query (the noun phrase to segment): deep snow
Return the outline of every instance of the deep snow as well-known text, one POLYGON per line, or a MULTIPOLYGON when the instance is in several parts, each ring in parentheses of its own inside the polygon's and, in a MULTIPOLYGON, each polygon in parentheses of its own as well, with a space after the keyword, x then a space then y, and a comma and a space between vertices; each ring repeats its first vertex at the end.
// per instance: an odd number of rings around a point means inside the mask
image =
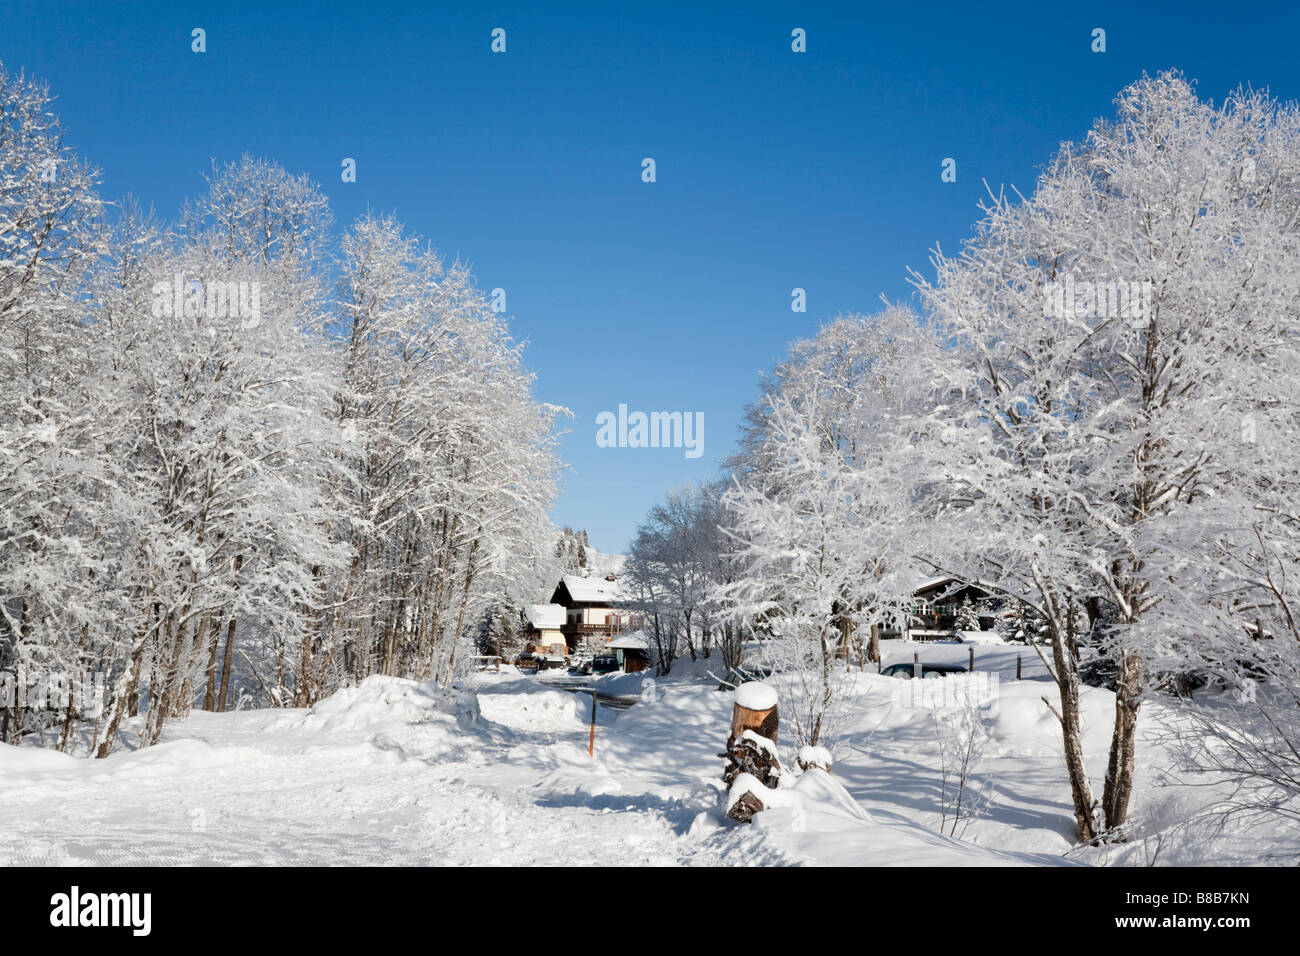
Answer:
MULTIPOLYGON (((939 833, 944 799, 936 707, 951 701, 920 697, 945 681, 902 681, 864 672, 855 677, 829 749, 834 773, 810 770, 748 827, 724 819, 720 753, 728 731, 733 693, 717 691, 719 661, 681 662, 667 678, 623 674, 597 682, 603 691, 643 695, 628 711, 599 708, 595 758, 587 756, 591 696, 562 690, 563 678, 539 680, 510 669, 475 676, 471 687, 450 694, 397 678, 374 677, 307 710, 269 710, 218 715, 200 712, 168 726, 162 745, 94 761, 30 747, 0 747, 0 864, 774 864, 807 863, 914 865, 1215 862, 1258 858, 1259 847, 1230 832, 1211 837, 1182 825, 1214 796, 1213 788, 1159 785, 1159 731, 1173 711, 1155 702, 1145 710, 1134 813, 1138 838, 1120 848, 1071 850, 1072 821, 1056 723, 1041 698, 1055 690, 1026 648, 980 647, 976 665, 999 678, 977 685, 985 755, 970 784, 984 815, 939 833), (1023 655, 1023 681, 1014 681, 1016 653, 1023 655)), ((1106 690, 1087 688, 1083 702, 1089 768, 1100 791, 1114 698, 1106 690)), ((888 644, 885 664, 909 659, 967 661, 967 646, 888 644)), ((779 746, 785 767, 796 771, 796 745, 784 723, 779 746)), ((1282 858, 1294 848, 1293 834, 1275 833, 1268 838, 1282 858)))

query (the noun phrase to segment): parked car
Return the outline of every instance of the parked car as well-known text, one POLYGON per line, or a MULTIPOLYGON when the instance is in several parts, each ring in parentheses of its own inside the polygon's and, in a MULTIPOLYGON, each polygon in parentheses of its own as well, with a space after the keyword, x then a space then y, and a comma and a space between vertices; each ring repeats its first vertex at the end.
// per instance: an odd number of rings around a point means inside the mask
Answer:
POLYGON ((576 675, 586 675, 591 673, 592 660, 588 658, 576 658, 571 661, 569 668, 569 672, 576 675))
POLYGON ((599 655, 592 660, 590 670, 587 672, 593 675, 600 675, 618 671, 620 669, 617 657, 613 655, 599 655))
MULTIPOLYGON (((1147 678, 1152 687, 1180 696, 1185 696, 1207 685, 1210 679, 1207 669, 1190 667, 1179 671, 1159 670, 1147 678)), ((1098 653, 1081 662, 1077 671, 1083 684, 1115 691, 1120 669, 1115 660, 1103 653, 1098 653)))
MULTIPOLYGON (((921 663, 921 676, 926 679, 947 677, 955 674, 966 673, 966 668, 960 665, 932 663, 921 663)), ((911 679, 915 676, 913 663, 898 663, 883 669, 882 675, 903 679, 911 679)))

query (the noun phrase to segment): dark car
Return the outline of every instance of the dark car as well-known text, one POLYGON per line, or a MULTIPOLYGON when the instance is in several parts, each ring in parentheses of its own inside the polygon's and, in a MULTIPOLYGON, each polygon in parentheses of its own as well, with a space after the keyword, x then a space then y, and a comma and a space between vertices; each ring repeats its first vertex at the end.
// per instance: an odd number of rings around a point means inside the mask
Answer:
MULTIPOLYGON (((921 663, 921 676, 926 679, 946 677, 958 674, 966 673, 966 668, 960 665, 931 663, 921 663)), ((914 671, 915 667, 914 663, 898 663, 885 668, 882 672, 883 675, 902 679, 911 679, 915 676, 914 671)))
POLYGON ((616 656, 612 655, 600 655, 593 658, 589 672, 593 675, 600 675, 618 671, 620 668, 616 656))
MULTIPOLYGON (((1181 697, 1190 695, 1193 691, 1207 685, 1210 679, 1208 671, 1201 668, 1189 668, 1179 671, 1160 670, 1148 678, 1156 689, 1163 690, 1181 697)), ((1118 683, 1119 667, 1115 660, 1103 653, 1098 653, 1083 661, 1078 667, 1079 678, 1084 684, 1115 691, 1118 683)))
POLYGON ((1118 667, 1112 659, 1104 655, 1096 655, 1086 660, 1078 666, 1078 674, 1081 681, 1090 686, 1103 688, 1114 691, 1116 687, 1118 672, 1118 667))

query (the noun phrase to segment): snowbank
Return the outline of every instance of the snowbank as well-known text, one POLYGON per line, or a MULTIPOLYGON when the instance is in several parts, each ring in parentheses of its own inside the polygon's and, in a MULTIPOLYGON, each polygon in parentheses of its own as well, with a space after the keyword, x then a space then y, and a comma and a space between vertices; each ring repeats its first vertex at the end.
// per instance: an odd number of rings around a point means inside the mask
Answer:
POLYGON ((972 644, 1005 645, 1006 641, 999 632, 992 630, 984 631, 956 631, 957 638, 961 643, 972 644))
POLYGON ((400 678, 374 675, 356 686, 342 689, 304 713, 281 724, 284 729, 299 727, 328 734, 337 734, 427 721, 438 715, 449 716, 460 726, 472 725, 478 721, 480 714, 476 693, 457 684, 445 691, 432 682, 422 683, 400 678))
MULTIPOLYGON (((655 679, 658 689, 627 709, 600 708, 594 757, 588 753, 590 696, 507 671, 475 676, 473 691, 378 676, 306 709, 203 713, 168 723, 162 745, 95 761, 40 750, 34 738, 19 748, 0 746, 0 863, 64 864, 263 865, 486 863, 594 865, 812 863, 858 865, 1146 864, 1158 847, 1160 863, 1258 861, 1264 852, 1279 860, 1279 831, 1208 834, 1188 824, 1220 791, 1160 776, 1171 763, 1160 734, 1181 719, 1179 709, 1153 700, 1144 705, 1139 730, 1132 838, 1124 847, 1073 850, 1073 810, 1061 756, 1061 730, 1043 698, 1056 699, 1030 648, 976 647, 981 754, 969 789, 985 802, 955 828, 944 810, 943 714, 966 679, 909 681, 850 671, 820 748, 800 750, 793 719, 782 719, 777 749, 786 768, 836 755, 833 776, 817 768, 783 777, 780 791, 756 791, 767 808, 745 826, 725 819, 721 759, 735 699, 763 707, 798 678, 780 673, 735 692, 718 690, 718 659, 683 662, 665 679, 628 674, 596 682, 602 691, 655 679), (1024 655, 1024 681, 1014 680, 1016 655, 1024 655)), ((1085 759, 1097 793, 1103 784, 1114 706, 1112 692, 1084 686, 1081 702, 1085 759)), ((969 646, 921 645, 921 659, 967 663, 969 646)), ((913 648, 885 643, 886 654, 910 661, 913 648)))
POLYGON ((478 699, 483 717, 492 722, 521 732, 554 731, 575 731, 590 722, 590 695, 548 688, 540 682, 527 677, 518 681, 493 685, 480 689, 478 699))

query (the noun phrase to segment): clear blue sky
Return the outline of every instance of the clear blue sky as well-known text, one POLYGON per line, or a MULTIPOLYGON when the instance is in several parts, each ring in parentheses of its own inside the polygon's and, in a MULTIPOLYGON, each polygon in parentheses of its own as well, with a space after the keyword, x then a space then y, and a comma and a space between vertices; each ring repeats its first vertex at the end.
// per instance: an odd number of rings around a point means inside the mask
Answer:
POLYGON ((395 214, 446 254, 468 260, 484 288, 504 287, 515 336, 526 339, 538 397, 575 412, 561 452, 569 467, 556 522, 587 528, 597 549, 621 551, 648 507, 668 488, 712 477, 734 443, 741 411, 787 344, 841 311, 876 311, 880 294, 909 301, 906 267, 925 270, 934 244, 954 252, 977 218, 983 180, 1026 188, 1062 140, 1080 138, 1122 87, 1146 72, 1179 67, 1216 101, 1241 82, 1300 99, 1300 17, 1294 4, 898 4, 876 11, 862 4, 528 3, 56 3, 0 3, 0 62, 50 81, 70 146, 101 168, 108 199, 133 192, 170 219, 210 166, 249 151, 316 178, 329 196, 340 229, 367 207, 395 214), (633 410, 703 411, 705 455, 692 461, 675 449, 598 449, 595 416, 621 403, 633 410), (358 182, 340 182, 341 158, 357 159, 358 182), (1090 52, 1092 28, 1107 30, 1107 53, 1090 52), (193 27, 207 30, 207 53, 190 52, 193 27), (807 313, 789 309, 793 287, 807 289, 807 313), (494 27, 507 30, 507 53, 489 51, 494 27), (957 183, 939 180, 944 157, 957 159, 957 183), (656 159, 657 183, 641 182, 641 159, 656 159), (794 27, 806 29, 808 53, 790 51, 794 27))

